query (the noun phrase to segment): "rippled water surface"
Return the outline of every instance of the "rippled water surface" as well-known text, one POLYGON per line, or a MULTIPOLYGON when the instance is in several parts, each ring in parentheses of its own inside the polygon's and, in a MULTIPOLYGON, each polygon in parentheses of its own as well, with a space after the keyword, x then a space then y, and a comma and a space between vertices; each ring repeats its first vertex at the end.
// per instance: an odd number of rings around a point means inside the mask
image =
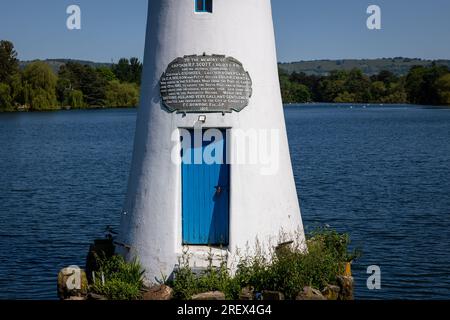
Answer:
MULTIPOLYGON (((365 255, 353 266, 357 283, 356 298, 393 299, 450 298, 450 111, 407 106, 340 106, 290 106, 286 108, 286 118, 293 162, 304 222, 307 229, 326 224, 351 234, 353 245, 362 249, 365 255), (379 265, 382 271, 382 291, 369 291, 366 287, 366 268, 371 265, 379 265)), ((74 264, 83 265, 90 240, 102 236, 106 225, 117 227, 124 197, 131 158, 136 110, 103 110, 26 114, 0 114, 0 299, 56 299, 56 276, 60 268, 74 264)))

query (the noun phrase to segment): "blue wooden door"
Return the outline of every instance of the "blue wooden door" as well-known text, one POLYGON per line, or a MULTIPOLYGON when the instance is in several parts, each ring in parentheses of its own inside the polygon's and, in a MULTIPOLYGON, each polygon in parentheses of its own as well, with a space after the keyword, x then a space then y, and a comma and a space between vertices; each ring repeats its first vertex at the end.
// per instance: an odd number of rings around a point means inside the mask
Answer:
MULTIPOLYGON (((226 136, 225 131, 222 131, 222 137, 201 142, 197 147, 194 144, 194 131, 191 131, 190 138, 191 142, 189 147, 183 147, 182 162, 182 222, 183 244, 196 245, 228 245, 229 239, 229 193, 230 167, 226 162, 226 136), (222 158, 222 161, 206 161, 202 156, 206 149, 207 154, 211 154, 216 158, 222 158), (199 164, 198 158, 202 159, 199 164)), ((204 136, 204 130, 197 134, 204 136)))

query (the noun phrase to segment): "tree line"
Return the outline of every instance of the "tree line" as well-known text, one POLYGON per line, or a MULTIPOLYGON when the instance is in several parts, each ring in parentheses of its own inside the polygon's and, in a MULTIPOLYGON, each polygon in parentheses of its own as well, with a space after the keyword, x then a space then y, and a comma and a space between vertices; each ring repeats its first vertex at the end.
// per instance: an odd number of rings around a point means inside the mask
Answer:
POLYGON ((142 64, 137 58, 125 59, 120 59, 118 63, 108 67, 100 67, 96 68, 69 61, 61 67, 56 75, 49 65, 41 61, 32 62, 21 71, 13 43, 6 41, 0 41, 0 111, 11 111, 24 110, 37 111, 56 110, 64 108, 78 109, 98 107, 133 107, 138 105, 139 99, 139 90, 142 71, 142 64))
MULTIPOLYGON (((137 58, 121 59, 110 67, 93 67, 70 61, 61 67, 56 75, 46 62, 37 61, 29 64, 21 70, 14 46, 10 41, 0 41, 0 111, 28 110, 32 111, 55 110, 66 108, 77 109, 99 107, 133 107, 138 105, 142 68, 142 64, 137 58)), ((334 71, 326 76, 308 75, 304 73, 295 73, 289 74, 280 69, 280 83, 284 103, 326 102, 335 103, 407 103, 427 105, 450 105, 450 71, 448 67, 434 64, 428 67, 424 66, 413 66, 406 76, 398 76, 388 71, 381 71, 378 75, 366 76, 359 68, 348 71, 334 71)))
POLYGON ((333 71, 327 76, 308 75, 304 73, 295 73, 289 74, 280 69, 280 79, 283 101, 289 103, 323 102, 338 103, 372 103, 395 104, 406 103, 426 105, 450 105, 450 71, 448 67, 434 64, 430 66, 413 66, 405 76, 398 76, 389 71, 382 71, 378 74, 369 77, 363 74, 361 70, 355 69, 348 71, 333 71))

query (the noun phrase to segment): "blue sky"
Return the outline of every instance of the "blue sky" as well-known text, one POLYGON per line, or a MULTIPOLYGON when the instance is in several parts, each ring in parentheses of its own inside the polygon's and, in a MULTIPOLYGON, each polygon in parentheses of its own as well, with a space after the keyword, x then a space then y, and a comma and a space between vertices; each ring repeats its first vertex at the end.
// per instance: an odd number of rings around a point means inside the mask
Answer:
MULTIPOLYGON (((284 62, 302 60, 355 58, 372 58, 400 56, 433 59, 450 59, 450 1, 445 0, 272 0, 279 60, 284 62), (366 8, 372 4, 380 5, 382 12, 382 30, 371 31, 366 28, 366 8)), ((143 56, 146 19, 147 0, 0 0, 0 39, 7 39, 13 41, 21 59, 69 58, 90 60, 102 62, 117 61, 119 57, 143 56), (69 31, 66 27, 66 8, 72 4, 80 5, 82 12, 82 31, 69 31)))

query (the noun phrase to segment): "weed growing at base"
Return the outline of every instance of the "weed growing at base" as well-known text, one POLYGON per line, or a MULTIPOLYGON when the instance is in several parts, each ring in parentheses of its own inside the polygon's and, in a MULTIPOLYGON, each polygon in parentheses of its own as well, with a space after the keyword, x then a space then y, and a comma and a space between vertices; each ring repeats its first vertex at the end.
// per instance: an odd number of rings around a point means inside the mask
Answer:
POLYGON ((307 236, 307 253, 299 245, 284 246, 266 254, 257 249, 253 255, 241 257, 234 276, 231 275, 224 261, 219 268, 210 265, 202 274, 195 274, 189 265, 189 259, 185 256, 180 259, 180 268, 176 270, 174 280, 168 283, 174 290, 176 299, 187 300, 196 294, 208 291, 221 291, 225 293, 227 299, 238 299, 242 288, 251 287, 257 292, 265 290, 282 292, 287 299, 295 299, 305 286, 322 289, 328 284, 336 284, 336 276, 344 274, 345 265, 361 255, 356 251, 349 253, 350 240, 348 234, 341 234, 327 228, 320 228, 307 236))

